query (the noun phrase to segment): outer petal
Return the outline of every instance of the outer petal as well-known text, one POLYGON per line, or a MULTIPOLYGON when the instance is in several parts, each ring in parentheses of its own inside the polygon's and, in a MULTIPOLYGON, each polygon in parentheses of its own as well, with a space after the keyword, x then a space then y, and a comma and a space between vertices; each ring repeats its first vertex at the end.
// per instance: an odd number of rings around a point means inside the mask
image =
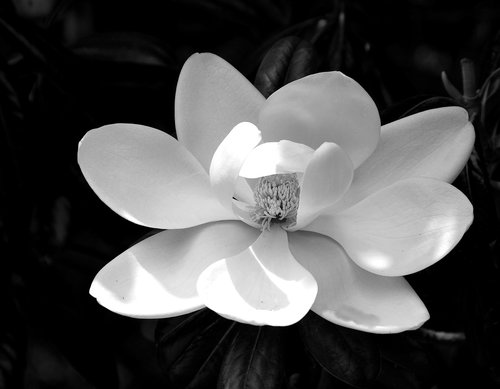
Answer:
POLYGON ((196 291, 196 282, 199 275, 208 265, 222 258, 234 255, 247 247, 258 237, 258 231, 239 222, 228 221, 214 223, 183 230, 173 230, 161 232, 140 242, 123 253, 109 263, 98 273, 93 282, 90 291, 100 304, 112 311, 127 316, 142 318, 157 318, 175 316, 191 312, 204 306, 196 291))
POLYGON ((461 107, 446 107, 426 111, 410 116, 383 126, 379 145, 376 150, 368 160, 356 170, 354 179, 350 189, 339 206, 346 208, 378 190, 388 186, 397 181, 402 179, 421 176, 449 182, 453 181, 463 168, 469 157, 474 143, 474 130, 468 119, 468 113, 461 107))
POLYGON ((240 122, 248 122, 257 123, 258 113, 266 100, 251 83, 232 66, 220 57, 207 53, 193 55, 185 62, 179 77, 175 99, 175 116, 176 128, 179 141, 199 160, 208 172, 212 156, 219 145, 229 132, 240 122))
POLYGON ((337 144, 325 142, 316 150, 305 171, 301 188, 296 228, 292 229, 300 229, 314 218, 318 212, 326 207, 335 203, 343 196, 350 186, 353 176, 353 165, 347 154, 337 144))
POLYGON ((341 246, 331 239, 323 235, 305 232, 296 232, 289 234, 290 249, 295 258, 312 273, 318 284, 318 295, 313 305, 312 310, 331 322, 353 329, 375 333, 392 333, 399 332, 420 327, 429 317, 427 310, 415 292, 403 277, 384 277, 365 271, 351 261, 341 246))
POLYGON ((250 178, 257 178, 270 175, 287 173, 304 172, 306 167, 313 155, 314 151, 313 149, 303 144, 293 142, 286 140, 281 141, 265 143, 258 146, 249 153, 243 164, 239 173, 241 177, 250 178))
POLYGON ((206 306, 223 316, 236 321, 257 325, 287 326, 299 321, 309 310, 313 303, 317 293, 317 285, 310 273, 297 263, 288 248, 287 232, 276 226, 269 231, 263 232, 256 242, 246 250, 237 255, 223 259, 209 266, 201 275, 198 281, 198 291, 206 306))
POLYGON ((304 144, 316 149, 324 142, 332 142, 337 144, 345 150, 356 168, 375 150, 380 134, 380 120, 377 108, 371 98, 358 83, 339 72, 326 72, 311 75, 290 83, 278 90, 268 98, 259 115, 259 127, 263 134, 264 142, 276 141, 285 139, 304 144))
POLYGON ((80 142, 78 153, 78 162, 87 181, 95 192, 110 208, 123 217, 135 223, 157 228, 183 228, 213 221, 235 218, 233 214, 221 206, 212 192, 208 176, 198 161, 177 141, 167 134, 149 127, 131 124, 113 124, 89 131, 80 142))
POLYGON ((406 275, 424 269, 444 257, 459 241, 472 222, 473 217, 472 206, 466 196, 450 184, 431 179, 416 178, 400 181, 368 197, 354 206, 335 215, 324 215, 319 217, 304 229, 328 235, 338 241, 357 264, 368 271, 381 275, 390 276, 406 275))
POLYGON ((236 186, 240 169, 247 156, 261 140, 261 134, 255 125, 247 122, 242 122, 235 127, 222 142, 214 153, 210 167, 210 179, 212 187, 222 205, 230 209, 232 208, 232 199, 236 191, 236 186))

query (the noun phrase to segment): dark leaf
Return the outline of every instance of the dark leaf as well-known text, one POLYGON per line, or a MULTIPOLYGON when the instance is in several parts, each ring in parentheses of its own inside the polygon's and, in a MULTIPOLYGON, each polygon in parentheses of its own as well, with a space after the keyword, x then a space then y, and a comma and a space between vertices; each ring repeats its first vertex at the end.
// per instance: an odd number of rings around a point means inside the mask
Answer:
POLYGON ((160 40, 145 34, 131 33, 109 33, 92 36, 74 47, 74 53, 78 56, 79 64, 68 70, 68 77, 72 82, 83 107, 94 119, 93 127, 114 121, 142 123, 157 128, 166 128, 173 132, 174 123, 164 124, 166 119, 173 120, 173 109, 170 111, 164 107, 173 107, 173 99, 176 79, 178 74, 178 66, 171 53, 171 49, 160 40))
POLYGON ((310 312, 298 324, 302 340, 308 350, 320 365, 331 374, 340 380, 356 387, 366 387, 378 376, 380 363, 379 354, 377 347, 371 335, 366 333, 344 328, 331 323, 314 313, 310 312))
POLYGON ((315 72, 318 66, 318 59, 313 47, 310 43, 297 37, 291 36, 282 39, 275 43, 265 55, 257 72, 254 83, 256 87, 266 98, 282 86, 290 82, 301 78, 315 72))
MULTIPOLYGON (((187 15, 182 20, 183 23, 187 22, 191 29, 207 31, 207 26, 214 27, 218 24, 218 29, 223 29, 227 34, 227 30, 241 29, 246 26, 252 27, 252 33, 256 34, 256 27, 260 27, 264 28, 279 25, 283 26, 289 23, 291 12, 291 3, 281 0, 274 1, 264 0, 213 0, 209 2, 201 0, 175 0, 173 3, 178 15, 179 13, 187 15)), ((243 30, 242 33, 248 33, 243 30)))
POLYGON ((173 324, 171 320, 163 320, 158 323, 156 334, 158 355, 161 367, 174 387, 181 388, 211 388, 215 386, 220 366, 226 350, 232 337, 234 322, 224 319, 208 309, 204 309, 193 314, 188 315, 180 319, 175 319, 173 324))
POLYGON ((273 1, 265 0, 255 0, 248 3, 253 4, 258 11, 259 15, 263 15, 265 17, 273 24, 284 26, 290 21, 291 11, 291 2, 284 0, 277 0, 273 1))
POLYGON ((289 63, 285 79, 285 84, 289 83, 313 73, 317 70, 319 62, 317 55, 313 46, 308 42, 302 39, 295 48, 295 49, 289 63))
POLYGON ((448 97, 440 97, 424 95, 418 95, 404 100, 385 109, 381 114, 382 124, 386 124, 410 115, 430 109, 438 108, 448 106, 456 106, 458 102, 448 97))
POLYGON ((158 356, 163 367, 168 370, 175 361, 202 330, 215 322, 219 318, 215 313, 207 309, 202 310, 176 318, 159 320, 157 326, 155 334, 156 343, 158 350, 158 356))
POLYGON ((499 350, 500 340, 500 304, 498 298, 500 294, 500 257, 498 231, 500 219, 500 115, 497 110, 500 102, 500 78, 494 77, 486 84, 480 103, 480 113, 473 122, 477 134, 475 150, 471 158, 470 180, 472 189, 475 221, 469 233, 473 236, 473 240, 469 250, 469 270, 467 274, 470 281, 466 332, 468 342, 473 354, 475 361, 483 371, 483 375, 492 381, 491 386, 500 384, 500 354, 499 350))
POLYGON ((482 154, 491 185, 495 191, 496 197, 500 197, 500 115, 498 111, 498 107, 500 103, 500 75, 490 80, 487 84, 481 99, 481 107, 479 120, 475 122, 478 135, 482 150, 482 154))
POLYGON ((0 70, 0 218, 1 222, 0 233, 0 246, 7 251, 0 255, 0 261, 6 266, 11 266, 15 268, 22 268, 26 265, 24 253, 29 252, 30 245, 29 230, 29 223, 33 209, 33 191, 30 163, 31 145, 26 132, 26 120, 18 93, 10 81, 6 73, 0 70))
POLYGON ((10 204, 10 206, 4 209, 0 208, 2 215, 11 226, 15 226, 22 208, 23 190, 23 159, 26 145, 26 141, 23 137, 24 133, 24 116, 17 93, 4 72, 0 71, 0 163, 0 194, 3 204, 10 204))
POLYGON ((276 389, 282 387, 285 376, 285 352, 284 333, 282 328, 265 326, 261 327, 246 325, 240 325, 229 350, 224 359, 218 383, 218 389, 276 389))
POLYGON ((5 14, 0 16, 0 31, 12 46, 12 50, 20 53, 27 58, 34 68, 45 72, 55 78, 59 79, 61 75, 61 70, 66 65, 72 61, 71 55, 61 47, 45 37, 43 31, 39 30, 17 18, 13 16, 7 19, 5 14))
POLYGON ((73 52, 79 56, 88 60, 97 61, 134 64, 175 67, 175 61, 164 43, 155 37, 144 34, 129 32, 110 32, 93 35, 80 42, 72 48, 73 52))
MULTIPOLYGON (((488 369, 489 375, 495 383, 496 385, 500 385, 500 307, 500 303, 498 300, 491 302, 491 307, 487 309, 484 315, 483 328, 482 345, 484 348, 486 366, 488 369)), ((490 285, 488 292, 496 292, 496 296, 500 294, 500 289, 497 282, 495 285, 490 285)))
POLYGON ((123 342, 124 338, 118 335, 123 329, 124 318, 107 312, 93 301, 88 294, 88 287, 97 270, 95 260, 80 251, 72 250, 68 246, 65 250, 46 251, 44 256, 39 258, 37 267, 27 281, 30 299, 30 310, 34 318, 32 322, 37 328, 41 328, 44 338, 56 346, 61 354, 86 380, 97 388, 118 388, 118 378, 116 370, 115 353, 116 349, 112 342, 123 342), (109 323, 104 319, 104 315, 110 318, 109 323))
POLYGON ((331 377, 316 361, 309 352, 308 353, 303 343, 300 339, 297 326, 293 326, 288 328, 289 331, 287 335, 286 342, 287 348, 286 352, 287 358, 286 362, 288 383, 287 389, 300 389, 319 388, 318 383, 322 376, 326 374, 331 377))
POLYGON ((337 22, 329 50, 329 68, 333 70, 343 70, 346 63, 347 64, 352 63, 352 55, 351 48, 349 42, 346 40, 345 13, 343 9, 337 14, 337 22))
POLYGON ((402 333, 403 334, 383 335, 377 337, 377 342, 379 347, 381 359, 381 369, 376 381, 383 384, 385 388, 392 388, 396 389, 403 388, 425 388, 429 387, 428 383, 435 373, 433 365, 429 355, 422 345, 417 342, 410 334, 402 333))
MULTIPOLYGON (((0 323, 0 388, 12 389, 21 387, 24 370, 26 362, 26 336, 23 321, 14 301, 10 294, 7 294, 5 288, 1 288, 0 307, 3 317, 0 323)), ((4 276, 1 280, 5 282, 4 276)))
POLYGON ((500 102, 500 71, 498 67, 500 34, 497 34, 491 49, 491 61, 484 85, 480 90, 477 103, 478 114, 473 121, 476 133, 476 146, 469 165, 471 173, 469 177, 472 190, 475 220, 471 230, 474 239, 469 251, 469 271, 468 275, 472 285, 469 289, 468 311, 466 332, 468 341, 476 363, 496 386, 500 385, 500 354, 499 350, 500 340, 500 304, 498 298, 500 294, 500 255, 498 234, 500 219, 500 114, 498 109, 500 102))
POLYGON ((405 117, 421 112, 432 109, 450 106, 456 106, 457 104, 453 99, 446 97, 437 97, 433 97, 426 99, 418 104, 409 109, 400 116, 405 117))
POLYGON ((260 33, 260 28, 265 26, 270 23, 258 13, 253 2, 238 0, 233 1, 229 0, 203 1, 204 0, 171 0, 173 18, 171 20, 170 27, 174 27, 173 31, 180 36, 181 40, 195 42, 197 47, 202 47, 213 48, 214 42, 218 42, 227 40, 228 34, 232 36, 244 35, 247 36, 253 36, 260 33))

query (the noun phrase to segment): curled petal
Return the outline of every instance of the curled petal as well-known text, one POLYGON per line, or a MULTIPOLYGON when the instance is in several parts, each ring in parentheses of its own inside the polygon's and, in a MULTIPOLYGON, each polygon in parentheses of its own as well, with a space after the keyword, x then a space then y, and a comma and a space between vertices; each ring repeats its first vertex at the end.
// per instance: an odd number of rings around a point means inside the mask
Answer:
POLYGON ((351 183, 353 175, 353 165, 347 154, 337 144, 325 142, 315 151, 312 158, 306 168, 303 178, 303 182, 301 187, 299 209, 298 207, 297 223, 293 230, 300 229, 314 218, 320 210, 337 202, 345 193, 348 189, 351 183))
POLYGON ((89 131, 80 142, 78 152, 78 161, 84 176, 91 187, 104 203, 124 218, 138 224, 156 228, 184 228, 213 221, 231 219, 235 218, 231 211, 222 207, 212 191, 207 173, 196 159, 174 138, 158 130, 144 126, 132 124, 113 124, 89 131))
POLYGON ((180 73, 175 96, 175 120, 178 139, 201 163, 208 172, 214 152, 229 132, 240 122, 246 122, 257 123, 258 113, 266 100, 251 83, 230 64, 218 56, 208 53, 193 54, 185 63, 180 73))
POLYGON ((330 236, 341 244, 348 254, 359 266, 373 273, 388 276, 398 276, 417 272, 433 264, 445 256, 459 241, 472 222, 473 217, 472 206, 466 196, 450 184, 432 179, 414 178, 400 181, 375 193, 348 209, 334 215, 322 215, 303 229, 330 236))
POLYGON ((251 205, 245 202, 233 199, 232 208, 234 213, 240 220, 249 225, 260 230, 262 227, 262 225, 253 221, 251 215, 255 209, 255 205, 251 205))
POLYGON ((239 175, 246 178, 257 178, 270 175, 277 174, 304 172, 308 163, 312 157, 314 150, 306 145, 285 140, 282 141, 265 143, 258 146, 249 153, 240 170, 239 175))
POLYGON ((258 125, 262 133, 264 142, 278 141, 284 139, 304 144, 316 149, 324 142, 332 142, 338 144, 349 156, 356 168, 376 149, 380 133, 380 119, 376 105, 363 88, 355 81, 339 72, 326 72, 311 75, 290 83, 278 90, 269 97, 260 112, 258 125))
POLYGON ((198 282, 198 291, 203 301, 207 307, 227 318, 241 322, 256 325, 287 326, 299 321, 309 310, 313 303, 317 293, 317 285, 312 275, 296 261, 288 249, 287 233, 278 226, 274 226, 270 231, 264 231, 254 243, 244 251, 234 256, 223 259, 209 266, 200 276, 198 282))
POLYGON ((295 258, 307 269, 312 273, 318 284, 318 294, 311 310, 333 323, 358 330, 374 333, 394 333, 420 327, 429 317, 427 309, 412 288, 403 277, 385 277, 371 273, 357 266, 337 243, 326 236, 308 232, 300 231, 289 234, 290 249, 295 258))
POLYGON ((228 208, 232 208, 232 199, 236 191, 236 186, 240 169, 248 155, 261 140, 261 134, 255 125, 247 122, 243 122, 234 127, 234 128, 221 143, 215 152, 210 167, 210 179, 212 187, 222 205, 228 208))
POLYGON ((235 194, 236 192, 235 198, 240 201, 242 201, 250 205, 254 205, 255 204, 255 200, 253 191, 250 185, 245 178, 241 177, 237 177, 239 178, 236 180, 235 189, 235 194))
POLYGON ((452 182, 462 170, 470 155, 474 142, 475 135, 473 127, 468 120, 468 114, 462 107, 445 107, 421 112, 383 126, 378 147, 366 162, 356 170, 350 190, 337 206, 347 208, 371 194, 400 180, 413 177, 426 177, 448 182, 452 182))
POLYGON ((96 298, 101 305, 114 312, 127 316, 141 318, 158 318, 176 316, 194 311, 204 306, 196 290, 196 282, 199 275, 207 266, 222 258, 234 255, 247 247, 258 237, 258 231, 239 222, 227 221, 214 223, 182 230, 163 231, 138 243, 107 264, 96 276, 91 286, 90 294, 96 298))

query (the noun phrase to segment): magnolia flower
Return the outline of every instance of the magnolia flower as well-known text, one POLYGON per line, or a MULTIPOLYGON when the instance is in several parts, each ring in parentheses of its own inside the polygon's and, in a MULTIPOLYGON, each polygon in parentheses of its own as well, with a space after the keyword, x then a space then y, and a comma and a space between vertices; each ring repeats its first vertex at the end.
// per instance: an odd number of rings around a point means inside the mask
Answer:
POLYGON ((89 131, 79 144, 78 160, 86 180, 101 199, 117 213, 133 223, 166 230, 139 242, 106 265, 96 276, 89 291, 104 307, 123 315, 140 318, 162 318, 186 314, 206 306, 226 318, 255 325, 287 326, 297 322, 310 310, 336 324, 368 332, 389 333, 420 327, 429 317, 427 309, 403 276, 426 268, 442 258, 456 245, 472 222, 472 206, 465 196, 451 184, 468 159, 475 137, 466 112, 460 107, 439 108, 419 113, 380 127, 379 113, 372 99, 358 83, 339 72, 318 73, 295 81, 274 92, 267 100, 232 66, 213 54, 195 54, 187 60, 180 74, 176 93, 175 116, 178 140, 158 130, 136 124, 113 124, 89 131))

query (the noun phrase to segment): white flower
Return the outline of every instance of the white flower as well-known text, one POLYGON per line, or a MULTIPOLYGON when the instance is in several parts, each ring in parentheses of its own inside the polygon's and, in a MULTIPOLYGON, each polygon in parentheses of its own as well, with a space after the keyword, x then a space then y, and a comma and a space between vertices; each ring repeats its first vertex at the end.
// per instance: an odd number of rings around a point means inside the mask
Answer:
POLYGON ((219 56, 195 53, 184 65, 177 85, 175 112, 178 141, 161 131, 134 124, 112 124, 88 132, 79 145, 78 160, 86 180, 102 200, 118 214, 135 223, 165 230, 135 245, 110 262, 97 275, 89 291, 103 306, 117 313, 138 318, 161 318, 185 314, 206 306, 225 317, 250 324, 284 326, 298 322, 310 309, 333 323, 360 330, 378 333, 398 332, 418 327, 430 317, 425 307, 403 276, 423 269, 444 257, 457 243, 472 222, 472 205, 462 193, 449 184, 465 165, 474 142, 474 131, 463 108, 449 107, 426 111, 380 127, 379 113, 373 101, 358 83, 338 72, 318 73, 288 84, 266 99, 239 73, 219 56))

